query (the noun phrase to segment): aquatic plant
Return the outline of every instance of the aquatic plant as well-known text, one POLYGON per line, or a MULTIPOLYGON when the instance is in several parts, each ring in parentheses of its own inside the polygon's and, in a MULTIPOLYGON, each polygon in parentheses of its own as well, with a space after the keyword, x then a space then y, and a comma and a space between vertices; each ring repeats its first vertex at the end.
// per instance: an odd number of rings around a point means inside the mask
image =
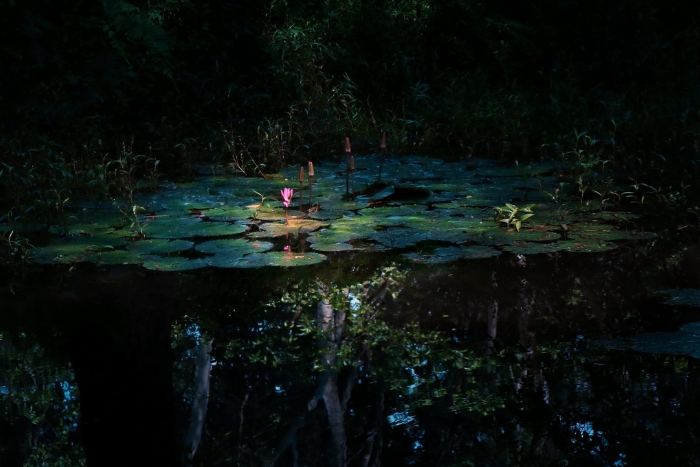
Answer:
POLYGON ((288 209, 292 199, 294 192, 294 190, 290 188, 285 187, 280 193, 281 193, 283 200, 283 204, 285 207, 285 215, 286 223, 288 226, 289 222, 288 209))
POLYGON ((379 148, 380 146, 380 164, 378 178, 378 183, 381 183, 381 179, 384 159, 387 145, 386 144, 386 131, 384 131, 381 138, 379 148))
POLYGON ((496 213, 495 220, 503 223, 508 227, 515 226, 516 230, 519 232, 523 222, 525 221, 534 215, 531 208, 535 205, 533 204, 527 205, 521 208, 507 202, 504 206, 497 206, 493 208, 496 213), (519 215, 520 211, 521 212, 526 214, 519 215))
POLYGON ((313 205, 312 202, 313 184, 313 180, 315 175, 313 163, 310 161, 308 161, 309 186, 309 209, 311 210, 313 205))
POLYGON ((304 168, 302 167, 300 168, 299 177, 300 188, 299 195, 299 211, 303 213, 303 184, 305 176, 304 175, 304 168))

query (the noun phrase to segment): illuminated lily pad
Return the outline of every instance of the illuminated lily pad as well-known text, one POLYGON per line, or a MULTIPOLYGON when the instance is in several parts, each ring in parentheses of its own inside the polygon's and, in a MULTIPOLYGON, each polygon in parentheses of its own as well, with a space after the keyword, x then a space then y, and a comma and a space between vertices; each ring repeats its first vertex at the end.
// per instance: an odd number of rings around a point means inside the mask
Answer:
POLYGON ((220 255, 230 255, 241 256, 249 254, 260 253, 272 249, 272 243, 261 241, 250 241, 243 239, 221 239, 201 243, 196 246, 196 250, 205 253, 220 255))
POLYGON ((261 225, 261 229, 274 237, 280 236, 288 234, 309 233, 329 225, 328 221, 319 221, 311 219, 290 219, 289 224, 283 223, 266 223, 261 225))
POLYGON ((528 241, 533 242, 549 242, 557 240, 561 237, 556 233, 543 230, 525 230, 524 228, 519 232, 514 229, 505 229, 498 226, 486 226, 486 228, 477 228, 468 231, 471 237, 481 243, 489 245, 505 245, 528 241))
POLYGON ((256 211, 247 207, 237 207, 239 206, 230 207, 226 206, 203 211, 202 214, 211 220, 222 221, 234 221, 247 219, 252 217, 256 211))
POLYGON ((322 210, 320 211, 312 212, 308 213, 309 218, 317 220, 335 220, 343 218, 345 214, 343 212, 333 211, 328 211, 322 210))
POLYGON ((317 241, 312 244, 312 248, 317 251, 326 252, 336 252, 353 250, 354 248, 352 244, 346 243, 337 243, 325 241, 317 241))
POLYGON ((173 218, 175 217, 164 217, 151 220, 143 224, 143 228, 146 238, 175 239, 181 239, 199 237, 228 236, 240 234, 246 231, 247 227, 243 224, 239 224, 223 222, 207 222, 195 217, 173 218))
POLYGON ((309 252, 302 253, 286 252, 268 252, 263 254, 249 255, 242 258, 235 267, 246 268, 250 268, 266 266, 283 267, 288 267, 307 266, 323 262, 328 258, 324 255, 319 253, 309 252))

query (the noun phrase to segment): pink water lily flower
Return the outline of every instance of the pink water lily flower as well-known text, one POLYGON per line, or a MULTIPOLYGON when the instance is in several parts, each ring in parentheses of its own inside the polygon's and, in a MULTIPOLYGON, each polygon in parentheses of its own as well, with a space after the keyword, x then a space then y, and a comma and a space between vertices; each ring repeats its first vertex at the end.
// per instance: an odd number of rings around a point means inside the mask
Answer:
POLYGON ((284 188, 281 192, 282 197, 285 208, 288 208, 291 202, 294 192, 294 190, 290 188, 284 188))

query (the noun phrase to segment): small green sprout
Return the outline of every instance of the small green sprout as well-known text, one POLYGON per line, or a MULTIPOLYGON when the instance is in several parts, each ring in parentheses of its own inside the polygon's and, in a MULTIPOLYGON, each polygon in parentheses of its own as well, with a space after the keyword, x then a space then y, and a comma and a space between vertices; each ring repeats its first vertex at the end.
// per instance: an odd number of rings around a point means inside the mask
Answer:
POLYGON ((532 208, 534 204, 527 205, 520 208, 507 202, 504 206, 498 207, 494 207, 495 213, 495 220, 503 223, 508 227, 515 226, 516 230, 519 232, 523 222, 533 216, 532 208))

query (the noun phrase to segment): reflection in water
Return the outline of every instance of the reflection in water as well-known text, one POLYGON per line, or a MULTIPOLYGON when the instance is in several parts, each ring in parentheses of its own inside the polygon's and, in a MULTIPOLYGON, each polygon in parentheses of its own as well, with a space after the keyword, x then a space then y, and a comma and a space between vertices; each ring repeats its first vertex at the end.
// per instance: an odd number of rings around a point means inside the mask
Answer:
POLYGON ((641 284, 662 288, 674 278, 655 272, 650 259, 629 255, 511 256, 431 268, 364 264, 348 258, 315 268, 247 272, 218 270, 179 274, 136 273, 129 270, 37 273, 34 282, 46 284, 45 293, 8 295, 0 319, 0 401, 4 410, 0 427, 0 463, 4 466, 45 461, 51 465, 120 465, 151 460, 159 465, 296 465, 300 466, 459 465, 697 465, 700 455, 693 440, 700 435, 697 415, 700 403, 698 362, 691 358, 604 350, 590 344, 596 339, 655 330, 673 330, 694 317, 688 310, 661 306, 641 284))

